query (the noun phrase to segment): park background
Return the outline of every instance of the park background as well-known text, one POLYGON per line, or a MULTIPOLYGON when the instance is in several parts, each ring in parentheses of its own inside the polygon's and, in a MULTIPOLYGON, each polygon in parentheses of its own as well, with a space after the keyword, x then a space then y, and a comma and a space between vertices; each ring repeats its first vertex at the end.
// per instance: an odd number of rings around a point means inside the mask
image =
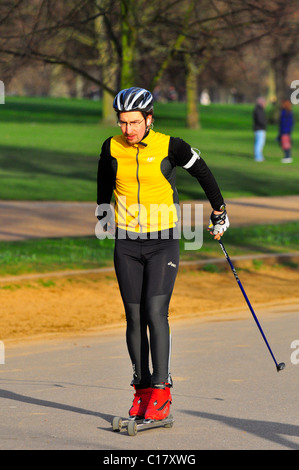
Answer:
MULTIPOLYGON (((1 222, 0 235, 0 291, 1 305, 0 338, 5 341, 59 334, 80 333, 124 323, 124 313, 113 270, 113 240, 98 240, 94 235, 97 164, 102 142, 117 131, 111 100, 120 88, 134 85, 149 88, 155 95, 155 130, 181 137, 198 149, 214 173, 226 200, 247 201, 242 207, 243 215, 256 197, 269 197, 269 208, 273 209, 276 200, 285 200, 287 212, 289 198, 299 194, 298 129, 296 123, 293 135, 293 164, 281 165, 282 152, 277 141, 280 103, 295 91, 290 85, 299 78, 297 43, 299 24, 299 1, 172 1, 147 3, 142 1, 55 1, 35 0, 30 2, 9 1, 1 4, 0 77, 5 86, 5 104, 0 107, 1 130, 0 137, 0 198, 2 209, 9 202, 23 202, 9 217, 32 230, 32 216, 29 203, 68 202, 70 214, 79 204, 92 203, 87 209, 94 224, 87 236, 79 236, 79 226, 66 237, 44 237, 37 233, 19 240, 9 240, 7 227, 1 222), (261 95, 267 98, 268 127, 264 163, 253 162, 252 114, 256 98, 261 95), (59 271, 61 276, 47 275, 59 271), (99 267, 109 271, 98 272, 99 267)), ((276 218, 263 224, 258 215, 246 225, 235 222, 224 237, 229 254, 244 259, 238 265, 243 281, 256 306, 298 301, 298 210, 295 206, 287 222, 278 224, 276 218), (283 258, 279 255, 292 253, 293 257, 283 258)), ((197 252, 185 252, 181 243, 182 262, 198 261, 198 265, 181 265, 170 313, 173 319, 186 315, 210 318, 223 312, 224 317, 232 316, 244 302, 225 266, 215 260, 224 260, 218 245, 205 232, 203 247, 197 252), (218 296, 211 295, 216 286, 221 286, 221 310, 218 296)), ((181 201, 204 201, 205 197, 197 181, 178 168, 177 185, 181 201)), ((295 102, 293 110, 297 123, 299 112, 295 102)), ((46 204, 42 222, 48 221, 46 204)), ((62 217, 57 223, 57 229, 66 222, 62 217)))

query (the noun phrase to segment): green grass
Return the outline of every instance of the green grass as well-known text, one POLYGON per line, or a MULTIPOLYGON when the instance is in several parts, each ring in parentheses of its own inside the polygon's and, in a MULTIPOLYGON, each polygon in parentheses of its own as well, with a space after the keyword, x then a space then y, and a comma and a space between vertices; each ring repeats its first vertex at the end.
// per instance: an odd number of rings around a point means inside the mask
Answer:
POLYGON ((18 275, 32 273, 40 273, 56 271, 71 270, 93 269, 106 266, 111 264, 113 257, 113 245, 112 240, 101 240, 91 238, 68 238, 46 239, 33 239, 24 241, 8 242, 0 242, 0 275, 18 275))
MULTIPOLYGON (((236 256, 266 254, 276 254, 292 252, 298 252, 299 242, 299 222, 292 222, 283 224, 265 224, 242 227, 230 227, 228 231, 224 234, 223 240, 230 256, 236 256)), ((181 239, 181 251, 182 259, 190 259, 194 260, 199 259, 203 259, 223 256, 222 252, 218 244, 208 233, 204 232, 203 237, 203 247, 198 251, 184 251, 184 245, 185 241, 181 239)))
MULTIPOLYGON (((1 125, 0 142, 0 199, 9 200, 42 200, 95 201, 97 164, 102 142, 109 136, 120 132, 117 127, 104 126, 101 122, 101 101, 42 98, 7 97, 5 105, 0 107, 0 121, 1 125)), ((223 194, 227 198, 246 196, 258 196, 299 194, 299 159, 296 159, 296 148, 298 144, 298 135, 296 129, 293 136, 295 164, 282 166, 280 162, 281 152, 275 139, 277 134, 276 126, 269 126, 265 151, 266 161, 262 164, 254 164, 252 156, 253 138, 251 121, 252 105, 213 105, 206 107, 200 107, 202 129, 197 131, 185 128, 185 105, 181 103, 156 104, 155 113, 155 130, 183 138, 193 146, 201 150, 203 156, 215 175, 223 194)), ((192 199, 201 199, 205 197, 196 180, 185 171, 178 168, 177 185, 181 200, 192 199)), ((299 116, 299 110, 294 106, 295 114, 299 116)))
MULTIPOLYGON (((116 126, 104 126, 101 122, 101 102, 87 100, 13 97, 7 97, 5 105, 0 106, 0 200, 36 200, 95 201, 97 164, 102 142, 109 136, 120 132, 116 126)), ((156 104, 155 111, 155 130, 183 138, 193 146, 201 150, 202 155, 214 173, 225 198, 235 198, 248 196, 299 195, 299 159, 295 157, 299 139, 296 128, 293 136, 294 146, 294 164, 281 166, 281 151, 276 142, 277 126, 269 126, 265 151, 266 161, 262 164, 255 164, 252 157, 253 139, 251 118, 253 105, 213 105, 200 108, 202 129, 196 131, 185 128, 185 105, 181 103, 156 104)), ((112 264, 113 252, 113 241, 93 238, 62 238, 0 243, 0 275, 15 275, 24 273, 96 268, 112 264)), ((231 228, 225 236, 225 243, 231 255, 286 252, 298 250, 298 222, 281 226, 257 226, 249 228, 231 228)), ((178 168, 177 185, 181 200, 206 198, 196 180, 185 171, 178 168)), ((223 256, 218 244, 208 234, 204 233, 204 245, 199 251, 184 251, 184 240, 181 240, 182 259, 199 259, 223 256)), ((294 111, 298 123, 299 111, 294 105, 294 111)))
MULTIPOLYGON (((91 269, 113 265, 113 253, 114 241, 110 239, 100 240, 93 237, 83 238, 38 239, 25 241, 0 242, 0 276, 7 275, 17 275, 31 273, 44 273, 53 271, 91 269)), ((272 254, 299 250, 299 221, 282 225, 260 225, 243 228, 230 228, 223 238, 230 256, 265 253, 272 254)), ((181 260, 199 260, 224 257, 218 244, 208 233, 204 232, 202 249, 195 251, 185 251, 184 246, 185 240, 180 240, 181 260)))

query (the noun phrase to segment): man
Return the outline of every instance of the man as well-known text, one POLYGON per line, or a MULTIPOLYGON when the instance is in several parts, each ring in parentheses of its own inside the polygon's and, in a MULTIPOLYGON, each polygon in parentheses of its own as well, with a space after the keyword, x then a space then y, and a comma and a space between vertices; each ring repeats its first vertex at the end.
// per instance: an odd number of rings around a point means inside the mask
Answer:
MULTIPOLYGON (((115 198, 115 222, 116 226, 114 264, 127 319, 126 339, 133 370, 132 384, 135 390, 133 404, 129 411, 129 418, 143 417, 147 420, 161 420, 168 416, 172 399, 170 390, 172 386, 170 371, 170 360, 171 338, 168 319, 168 309, 179 265, 179 242, 176 230, 178 216, 175 208, 178 201, 175 185, 175 176, 176 166, 181 166, 199 181, 212 205, 213 209, 211 216, 212 227, 211 232, 215 238, 220 238, 229 225, 228 219, 223 198, 214 177, 203 159, 183 140, 153 131, 153 98, 150 92, 142 88, 133 87, 119 92, 114 99, 114 107, 122 134, 107 139, 103 144, 98 169, 98 189, 97 202, 99 206, 110 203, 113 189, 115 198), (149 352, 152 360, 152 373, 149 366, 149 352)), ((97 217, 106 230, 109 214, 105 211, 97 217)))
POLYGON ((260 162, 264 161, 263 150, 265 144, 266 138, 266 133, 267 121, 264 107, 265 109, 266 102, 263 97, 259 97, 256 102, 256 105, 253 114, 254 143, 254 159, 256 162, 260 162))

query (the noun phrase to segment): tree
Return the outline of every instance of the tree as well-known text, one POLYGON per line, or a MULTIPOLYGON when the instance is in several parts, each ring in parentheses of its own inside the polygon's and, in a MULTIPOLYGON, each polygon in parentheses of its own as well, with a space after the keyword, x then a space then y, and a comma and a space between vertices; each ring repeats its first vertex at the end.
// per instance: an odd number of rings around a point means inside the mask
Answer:
POLYGON ((277 122, 280 107, 282 100, 289 99, 291 92, 290 87, 290 83, 287 83, 287 73, 291 64, 298 58, 298 45, 299 23, 299 0, 291 0, 287 2, 275 2, 275 18, 274 27, 268 41, 267 48, 269 52, 269 58, 270 70, 273 74, 275 86, 276 102, 275 110, 273 116, 273 120, 277 122))
POLYGON ((7 77, 26 64, 36 62, 46 63, 69 70, 74 74, 97 85, 103 94, 104 116, 110 120, 111 99, 119 89, 134 85, 146 87, 153 90, 156 85, 162 82, 167 71, 176 66, 184 72, 187 99, 188 126, 196 128, 198 124, 197 89, 202 75, 207 67, 225 57, 229 57, 258 42, 265 48, 272 46, 270 60, 278 90, 283 89, 282 67, 287 68, 296 52, 296 38, 299 22, 295 8, 299 0, 272 0, 166 0, 162 3, 156 0, 75 0, 8 0, 0 3, 0 19, 1 34, 0 43, 0 60, 7 77))
POLYGON ((260 67, 260 71, 266 70, 268 77, 269 97, 276 100, 276 108, 274 108, 273 117, 276 121, 281 101, 289 97, 291 92, 290 85, 287 81, 288 71, 292 63, 296 61, 298 57, 298 49, 297 40, 299 32, 299 0, 250 0, 252 23, 251 34, 260 35, 260 40, 256 46, 255 50, 250 51, 251 55, 258 55, 259 63, 255 63, 256 68, 260 67))

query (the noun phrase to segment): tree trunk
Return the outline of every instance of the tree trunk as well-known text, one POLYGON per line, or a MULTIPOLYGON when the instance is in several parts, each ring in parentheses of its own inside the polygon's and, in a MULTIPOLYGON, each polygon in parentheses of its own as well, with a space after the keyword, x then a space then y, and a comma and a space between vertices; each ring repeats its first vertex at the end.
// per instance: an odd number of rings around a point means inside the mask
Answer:
POLYGON ((102 122, 108 125, 115 125, 116 123, 116 114, 113 108, 113 102, 114 98, 111 94, 106 91, 103 91, 102 106, 102 122))
POLYGON ((274 71, 270 64, 268 72, 267 89, 268 87, 267 94, 267 102, 272 104, 275 103, 276 99, 276 89, 274 71))
MULTIPOLYGON (((99 64, 101 64, 102 78, 103 83, 109 85, 110 88, 115 89, 117 88, 118 66, 117 55, 114 47, 111 41, 109 41, 107 37, 103 41, 103 32, 105 29, 104 21, 102 16, 98 16, 95 20, 94 27, 97 34, 97 47, 99 60, 99 64)), ((114 97, 107 91, 103 89, 102 110, 102 123, 109 125, 115 124, 116 121, 115 114, 113 107, 113 101, 114 97)))
POLYGON ((122 38, 122 52, 121 75, 121 89, 132 87, 138 83, 138 78, 136 75, 136 67, 137 59, 136 61, 137 43, 137 30, 134 18, 136 7, 136 0, 122 0, 121 4, 122 38))
POLYGON ((274 112, 272 114, 272 118, 273 122, 277 123, 278 121, 281 104, 284 99, 289 99, 290 95, 290 88, 286 81, 286 77, 289 64, 292 58, 285 54, 274 58, 271 62, 271 66, 273 70, 275 83, 275 88, 276 100, 274 112))
POLYGON ((286 76, 290 60, 289 56, 282 56, 272 60, 272 63, 274 74, 275 79, 276 95, 278 103, 281 103, 281 101, 289 97, 290 92, 290 88, 286 82, 286 76))
POLYGON ((200 127, 199 123, 198 102, 198 91, 197 80, 198 76, 197 68, 190 54, 185 53, 186 75, 186 93, 187 115, 187 127, 193 129, 199 129, 200 127))
POLYGON ((279 108, 277 105, 276 87, 274 70, 272 66, 270 64, 268 74, 268 80, 267 87, 268 85, 267 96, 267 103, 270 107, 269 111, 268 112, 268 120, 269 124, 276 124, 279 116, 279 108))

